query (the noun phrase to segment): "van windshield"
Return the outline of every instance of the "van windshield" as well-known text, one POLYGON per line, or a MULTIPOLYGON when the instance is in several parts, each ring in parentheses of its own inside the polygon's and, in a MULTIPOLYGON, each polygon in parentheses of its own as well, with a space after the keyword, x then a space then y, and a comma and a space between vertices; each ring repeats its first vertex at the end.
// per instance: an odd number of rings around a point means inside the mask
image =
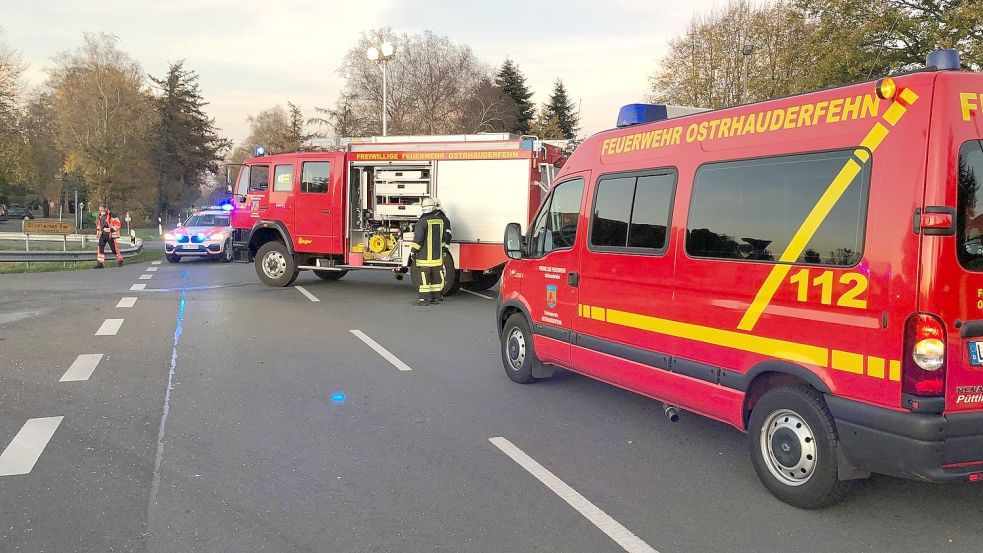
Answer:
POLYGON ((965 269, 972 271, 983 271, 983 185, 983 148, 980 141, 974 140, 965 143, 960 147, 957 180, 957 256, 960 263, 965 269))

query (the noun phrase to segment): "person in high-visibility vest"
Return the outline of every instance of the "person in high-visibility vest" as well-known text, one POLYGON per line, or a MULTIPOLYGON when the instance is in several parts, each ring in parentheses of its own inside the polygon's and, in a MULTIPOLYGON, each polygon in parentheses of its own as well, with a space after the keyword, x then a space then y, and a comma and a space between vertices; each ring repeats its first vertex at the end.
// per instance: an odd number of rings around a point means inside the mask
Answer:
POLYGON ((99 216, 96 223, 98 241, 97 254, 97 263, 95 268, 100 269, 104 267, 105 261, 105 246, 108 244, 115 256, 118 266, 123 266, 123 258, 119 251, 118 240, 120 236, 121 222, 118 216, 102 203, 99 207, 99 216))
POLYGON ((421 201, 422 215, 414 227, 414 239, 411 245, 411 256, 419 277, 419 296, 414 305, 421 306, 439 303, 444 286, 443 265, 443 243, 445 232, 445 216, 434 213, 437 203, 431 198, 427 197, 421 201))

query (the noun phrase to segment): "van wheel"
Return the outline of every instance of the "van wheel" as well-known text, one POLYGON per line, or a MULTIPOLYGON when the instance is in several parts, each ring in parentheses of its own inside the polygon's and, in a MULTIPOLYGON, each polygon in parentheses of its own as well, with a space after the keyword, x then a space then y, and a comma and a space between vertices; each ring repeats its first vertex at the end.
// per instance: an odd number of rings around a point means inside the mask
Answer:
POLYGON ((766 392, 753 407, 748 426, 748 444, 755 471, 766 488, 781 501, 802 509, 812 509, 831 505, 846 496, 854 488, 854 481, 843 481, 838 478, 837 455, 839 444, 833 420, 821 395, 809 386, 797 385, 779 387, 766 392))
POLYGON ((501 336, 501 350, 503 365, 510 379, 517 383, 524 384, 532 383, 537 380, 533 375, 533 371, 541 364, 535 353, 531 334, 528 323, 522 313, 515 313, 507 319, 501 336))
POLYGON ((328 281, 335 281, 339 280, 345 276, 348 271, 337 271, 317 270, 313 270, 315 275, 323 280, 328 281))
POLYGON ((265 284, 276 287, 286 287, 293 283, 299 273, 293 258, 287 250, 285 245, 279 241, 270 241, 260 247, 255 258, 255 266, 258 276, 265 284))

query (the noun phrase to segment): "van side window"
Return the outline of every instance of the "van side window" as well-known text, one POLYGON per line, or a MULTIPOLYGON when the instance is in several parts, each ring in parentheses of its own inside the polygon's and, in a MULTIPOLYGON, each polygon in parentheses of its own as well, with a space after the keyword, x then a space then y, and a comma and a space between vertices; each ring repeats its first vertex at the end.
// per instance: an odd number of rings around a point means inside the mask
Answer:
MULTIPOLYGON (((706 164, 699 168, 695 177, 687 228, 686 252, 694 257, 774 262, 780 259, 804 221, 853 155, 853 150, 848 150, 706 164)), ((801 263, 832 266, 853 266, 861 260, 864 241, 870 173, 868 162, 849 184, 793 263, 801 263)))
POLYGON ((302 166, 301 187, 301 191, 305 193, 327 193, 329 188, 330 170, 330 162, 304 162, 302 166))
POLYGON ((293 188, 293 164, 282 164, 280 165, 276 165, 274 171, 274 181, 273 190, 276 192, 291 192, 293 188))
POLYGON ((250 167, 249 176, 249 191, 264 191, 268 189, 269 183, 269 165, 254 165, 250 167))
POLYGON ((579 221, 584 182, 583 178, 578 178, 558 184, 553 190, 547 204, 540 213, 532 230, 530 245, 530 257, 539 257, 557 249, 571 248, 575 241, 579 221))
POLYGON ((598 182, 591 225, 590 245, 599 251, 628 249, 642 253, 657 253, 666 249, 667 235, 676 177, 675 171, 660 174, 620 175, 599 178, 598 182))
POLYGON ((983 147, 979 141, 964 142, 959 151, 957 182, 957 214, 956 218, 957 256, 959 262, 965 269, 973 271, 983 271, 983 185, 983 147))
POLYGON ((250 166, 246 165, 243 165, 240 171, 236 187, 236 191, 237 195, 245 195, 249 187, 250 177, 250 166))

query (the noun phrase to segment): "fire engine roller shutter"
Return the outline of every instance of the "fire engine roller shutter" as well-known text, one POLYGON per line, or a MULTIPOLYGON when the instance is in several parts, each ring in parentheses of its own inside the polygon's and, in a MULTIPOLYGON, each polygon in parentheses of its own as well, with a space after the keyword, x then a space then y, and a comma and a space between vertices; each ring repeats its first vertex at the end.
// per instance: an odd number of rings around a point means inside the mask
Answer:
POLYGON ((488 160, 438 161, 436 171, 436 194, 450 220, 454 241, 465 242, 484 242, 501 243, 505 227, 512 222, 518 222, 524 228, 530 216, 528 212, 530 179, 530 163, 528 159, 510 160, 488 160))

